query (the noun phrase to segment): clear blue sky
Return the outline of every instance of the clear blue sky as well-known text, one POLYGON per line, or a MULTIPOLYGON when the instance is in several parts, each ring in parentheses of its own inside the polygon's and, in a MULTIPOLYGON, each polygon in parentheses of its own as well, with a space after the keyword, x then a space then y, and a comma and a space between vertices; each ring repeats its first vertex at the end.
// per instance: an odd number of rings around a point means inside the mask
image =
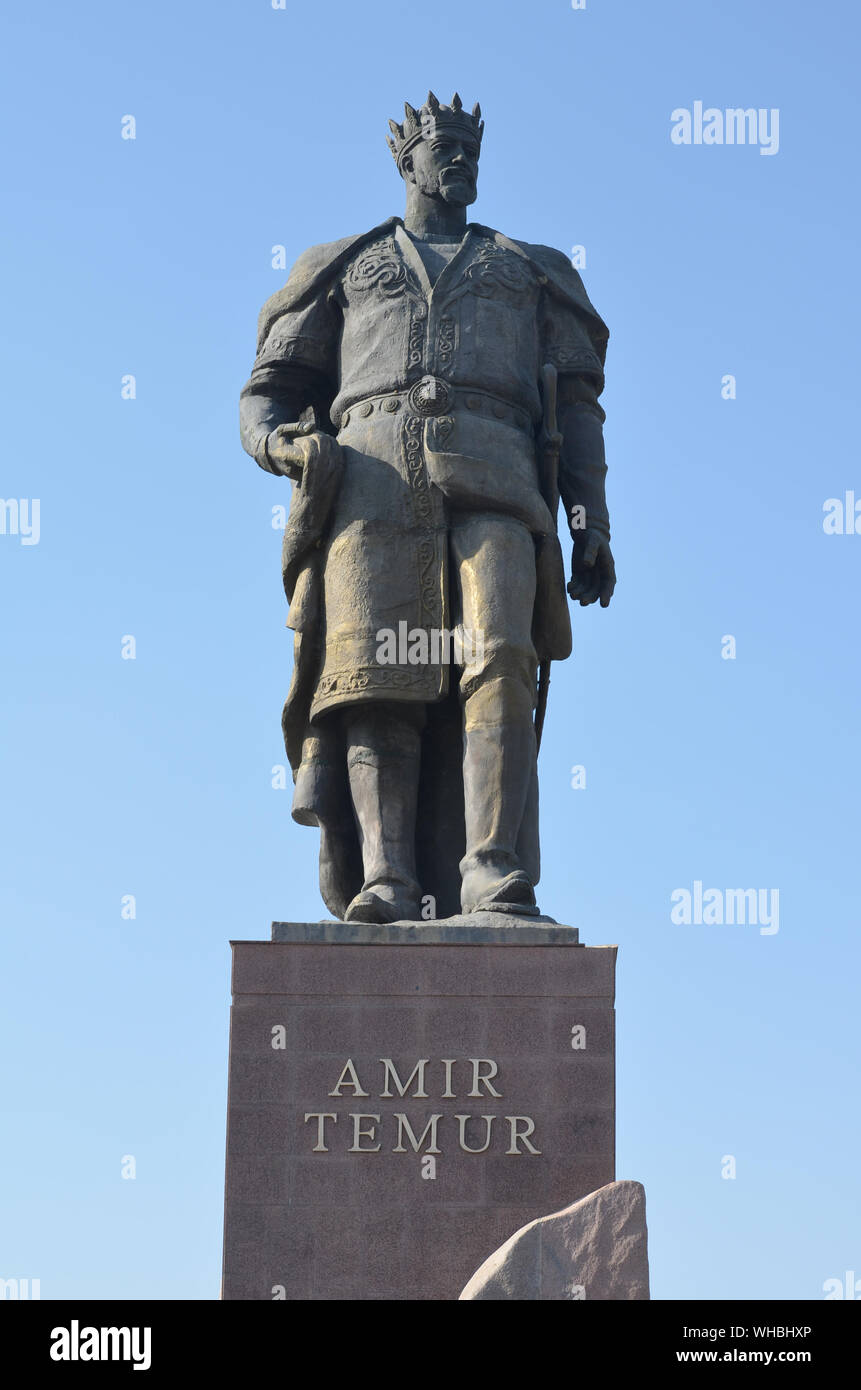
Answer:
POLYGON ((544 908, 595 944, 618 942, 618 1173, 647 1185, 654 1296, 821 1299, 823 1281, 861 1267, 858 1182, 859 777, 861 773, 858 618, 861 535, 825 535, 822 503, 861 487, 857 423, 859 361, 857 7, 845 0, 604 0, 417 4, 228 0, 72 5, 51 1, 6 12, 3 68, 4 188, 3 499, 40 498, 40 543, 2 534, 2 1107, 0 1276, 38 1278, 47 1297, 216 1297, 219 1290, 230 938, 266 938, 271 919, 317 919, 317 835, 290 822, 290 792, 271 788, 271 767, 284 762, 278 722, 292 661, 271 512, 290 486, 259 471, 238 445, 237 396, 252 363, 257 308, 286 278, 270 257, 368 228, 402 207, 402 187, 385 143, 386 120, 433 90, 480 101, 487 121, 476 219, 528 240, 586 249, 585 284, 611 329, 606 395, 609 495, 620 586, 610 610, 575 610, 575 658, 554 672, 542 767, 544 908), (671 143, 672 110, 707 106, 780 109, 780 150, 671 143), (693 885, 779 889, 780 929, 672 923, 670 894, 693 885), (121 399, 121 377, 135 374, 137 399, 121 399), (572 765, 586 766, 586 789, 570 788, 572 765), (123 116, 135 115, 137 139, 120 139, 123 116), (721 398, 723 375, 737 377, 737 399, 721 398), (136 919, 120 917, 124 894, 136 896, 136 919), (136 637, 136 660, 121 659, 123 636, 136 637), (721 659, 723 636, 736 637, 736 659, 721 659), (737 1178, 721 1179, 723 1156, 735 1156, 737 1178), (138 1177, 122 1180, 121 1159, 131 1154, 138 1177))

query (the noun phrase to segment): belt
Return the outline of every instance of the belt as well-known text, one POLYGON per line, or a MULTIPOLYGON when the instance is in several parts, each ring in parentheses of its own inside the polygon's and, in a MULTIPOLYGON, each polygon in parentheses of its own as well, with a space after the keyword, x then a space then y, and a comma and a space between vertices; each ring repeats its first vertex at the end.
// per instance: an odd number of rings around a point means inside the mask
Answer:
POLYGON ((352 403, 341 415, 339 429, 345 429, 351 420, 365 419, 376 413, 393 414, 404 408, 409 412, 426 418, 447 414, 460 409, 513 426, 530 435, 534 434, 534 423, 528 411, 489 393, 452 386, 441 378, 425 376, 408 388, 374 395, 352 403))

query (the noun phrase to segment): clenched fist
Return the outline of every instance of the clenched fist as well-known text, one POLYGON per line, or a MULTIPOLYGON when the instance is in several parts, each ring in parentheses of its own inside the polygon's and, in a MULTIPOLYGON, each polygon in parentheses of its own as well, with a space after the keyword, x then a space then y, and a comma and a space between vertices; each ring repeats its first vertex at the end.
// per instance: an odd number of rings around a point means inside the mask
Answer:
POLYGON ((572 577, 568 587, 570 597, 585 607, 599 599, 601 607, 607 608, 614 591, 616 580, 615 566, 609 542, 598 530, 588 528, 575 538, 572 560, 572 577))

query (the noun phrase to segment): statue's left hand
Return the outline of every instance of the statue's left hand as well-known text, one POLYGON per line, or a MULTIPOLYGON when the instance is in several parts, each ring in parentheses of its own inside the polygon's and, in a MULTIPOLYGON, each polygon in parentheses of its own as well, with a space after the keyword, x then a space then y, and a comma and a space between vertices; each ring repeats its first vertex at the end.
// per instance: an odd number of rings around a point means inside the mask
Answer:
POLYGON ((572 559, 572 577, 568 587, 569 596, 583 607, 600 600, 601 607, 606 608, 609 604, 615 588, 616 576, 614 561, 608 540, 597 530, 587 528, 575 538, 572 559))

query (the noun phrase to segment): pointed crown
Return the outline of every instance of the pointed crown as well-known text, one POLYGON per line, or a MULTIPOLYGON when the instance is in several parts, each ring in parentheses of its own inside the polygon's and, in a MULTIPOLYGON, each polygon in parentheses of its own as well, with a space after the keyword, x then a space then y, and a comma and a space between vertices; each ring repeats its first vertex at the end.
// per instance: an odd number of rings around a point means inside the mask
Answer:
POLYGON ((391 135, 386 137, 393 156, 401 171, 403 158, 422 139, 429 139, 436 130, 446 128, 457 131, 461 136, 469 133, 480 145, 483 135, 484 125, 479 104, 475 104, 470 114, 464 109, 459 95, 455 92, 448 106, 441 104, 433 92, 429 92, 426 103, 418 110, 405 102, 405 119, 400 125, 393 120, 389 120, 391 135))

